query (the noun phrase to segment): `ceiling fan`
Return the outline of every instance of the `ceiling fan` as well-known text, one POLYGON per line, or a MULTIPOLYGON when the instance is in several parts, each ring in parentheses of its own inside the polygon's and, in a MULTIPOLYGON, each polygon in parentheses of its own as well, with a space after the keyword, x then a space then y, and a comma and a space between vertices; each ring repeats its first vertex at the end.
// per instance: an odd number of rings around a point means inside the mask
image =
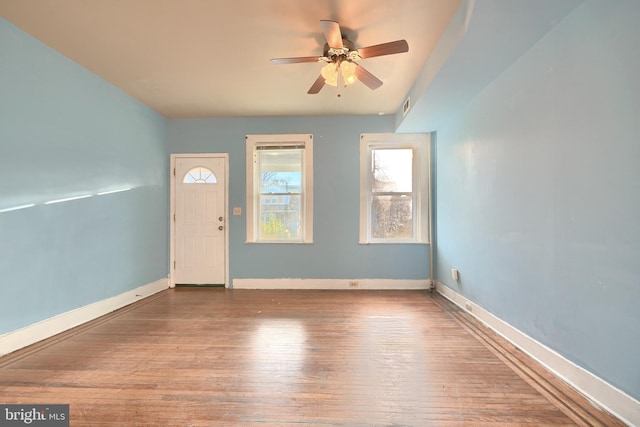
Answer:
POLYGON ((393 54, 408 52, 408 43, 404 40, 399 40, 357 49, 352 42, 343 35, 337 22, 330 20, 321 20, 320 22, 327 42, 325 43, 322 56, 283 58, 270 59, 272 64, 285 64, 315 62, 323 62, 327 64, 321 69, 321 73, 308 91, 307 94, 317 94, 325 84, 336 86, 342 84, 346 86, 358 80, 374 91, 384 83, 356 62, 363 59, 393 54))

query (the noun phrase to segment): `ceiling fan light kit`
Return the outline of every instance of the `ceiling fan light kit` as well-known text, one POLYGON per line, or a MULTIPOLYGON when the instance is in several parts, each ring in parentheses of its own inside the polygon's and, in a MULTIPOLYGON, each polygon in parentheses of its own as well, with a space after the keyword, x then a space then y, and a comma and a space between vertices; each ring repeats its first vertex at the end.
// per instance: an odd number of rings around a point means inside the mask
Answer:
POLYGON ((328 20, 320 20, 326 41, 323 51, 323 56, 315 57, 271 58, 272 64, 284 64, 314 62, 325 62, 318 77, 307 93, 312 94, 317 94, 325 84, 333 86, 347 86, 358 80, 374 91, 384 83, 356 62, 362 59, 399 53, 409 52, 406 40, 399 40, 363 48, 357 50, 351 41, 344 37, 337 22, 328 20))
POLYGON ((355 82, 357 79, 355 72, 356 66, 353 62, 345 61, 341 61, 343 62, 331 63, 326 64, 321 70, 321 75, 325 80, 325 84, 337 87, 340 76, 345 87, 355 82))

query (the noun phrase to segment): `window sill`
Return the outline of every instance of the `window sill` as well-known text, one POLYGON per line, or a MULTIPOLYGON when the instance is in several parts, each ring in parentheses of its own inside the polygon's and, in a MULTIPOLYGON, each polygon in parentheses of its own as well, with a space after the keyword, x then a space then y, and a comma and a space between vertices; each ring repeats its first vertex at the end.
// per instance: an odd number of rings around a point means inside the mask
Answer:
POLYGON ((430 242, 407 241, 405 240, 390 240, 388 241, 377 241, 363 242, 359 242, 360 245, 430 245, 430 242))
POLYGON ((313 241, 292 241, 272 240, 265 240, 261 241, 245 241, 245 244, 303 244, 301 245, 308 244, 313 244, 313 241))

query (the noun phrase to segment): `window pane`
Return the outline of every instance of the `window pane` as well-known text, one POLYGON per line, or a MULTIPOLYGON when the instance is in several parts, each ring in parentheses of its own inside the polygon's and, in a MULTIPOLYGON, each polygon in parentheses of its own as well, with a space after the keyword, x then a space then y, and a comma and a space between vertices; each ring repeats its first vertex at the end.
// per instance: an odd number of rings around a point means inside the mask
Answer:
POLYGON ((377 196, 373 195, 371 203, 371 238, 413 238, 412 198, 409 196, 377 196))
POLYGON ((313 134, 274 134, 272 135, 246 135, 246 158, 247 164, 246 199, 246 228, 247 242, 266 243, 272 242, 285 243, 313 243, 313 134))
POLYGON ((210 169, 203 167, 195 167, 188 171, 185 175, 183 179, 183 183, 190 184, 213 184, 217 183, 216 177, 210 169))
POLYGON ((258 155, 260 179, 258 192, 262 193, 300 193, 302 184, 302 163, 303 149, 267 149, 269 150, 259 150, 258 155))
POLYGON ((301 196, 297 195, 260 195, 259 226, 259 239, 264 240, 296 240, 300 239, 302 235, 301 225, 301 196))
POLYGON ((297 240, 301 238, 301 205, 303 149, 287 149, 264 149, 258 151, 259 173, 259 240, 297 240))
POLYGON ((412 165, 413 149, 374 149, 372 152, 372 172, 373 176, 372 189, 373 192, 412 192, 412 178, 413 174, 412 165))

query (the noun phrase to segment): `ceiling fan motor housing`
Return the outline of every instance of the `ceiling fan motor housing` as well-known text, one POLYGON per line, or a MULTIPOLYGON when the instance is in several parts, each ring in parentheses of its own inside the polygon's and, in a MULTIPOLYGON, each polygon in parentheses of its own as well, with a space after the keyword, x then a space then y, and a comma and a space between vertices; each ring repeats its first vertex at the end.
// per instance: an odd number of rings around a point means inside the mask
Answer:
POLYGON ((343 48, 331 48, 328 43, 325 43, 323 51, 323 57, 326 58, 327 62, 332 62, 332 63, 345 61, 346 60, 352 60, 350 61, 361 59, 357 53, 354 43, 349 40, 345 37, 342 38, 343 48))
POLYGON ((335 87, 342 76, 345 86, 358 80, 374 91, 384 83, 357 63, 359 60, 374 57, 399 53, 408 52, 408 45, 406 40, 399 40, 366 47, 356 50, 354 43, 345 37, 336 21, 328 20, 320 20, 326 40, 323 50, 323 56, 314 56, 270 59, 273 64, 286 64, 316 62, 325 62, 320 74, 307 93, 316 95, 326 83, 335 87))

